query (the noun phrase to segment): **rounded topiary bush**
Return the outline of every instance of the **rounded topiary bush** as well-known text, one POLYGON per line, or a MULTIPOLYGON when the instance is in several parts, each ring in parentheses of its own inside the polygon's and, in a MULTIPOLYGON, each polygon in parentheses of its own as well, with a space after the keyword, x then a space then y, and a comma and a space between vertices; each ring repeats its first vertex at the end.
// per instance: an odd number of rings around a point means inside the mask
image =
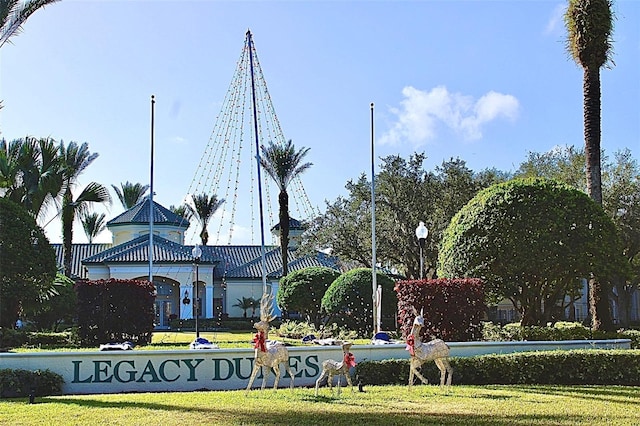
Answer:
POLYGON ((280 280, 276 298, 277 303, 281 310, 286 311, 296 311, 308 322, 313 324, 317 328, 319 327, 322 319, 321 306, 322 299, 327 289, 340 275, 338 271, 334 269, 326 267, 310 267, 292 272, 280 280))
MULTIPOLYGON (((368 268, 359 268, 347 272, 338 277, 327 290, 322 300, 322 310, 329 315, 329 322, 335 323, 341 327, 346 327, 357 332, 361 336, 369 336, 373 329, 373 308, 372 270, 368 268)), ((395 282, 388 276, 380 272, 376 272, 376 284, 382 287, 382 317, 384 321, 382 325, 384 329, 395 328, 395 318, 397 311, 397 296, 394 290, 395 282)))

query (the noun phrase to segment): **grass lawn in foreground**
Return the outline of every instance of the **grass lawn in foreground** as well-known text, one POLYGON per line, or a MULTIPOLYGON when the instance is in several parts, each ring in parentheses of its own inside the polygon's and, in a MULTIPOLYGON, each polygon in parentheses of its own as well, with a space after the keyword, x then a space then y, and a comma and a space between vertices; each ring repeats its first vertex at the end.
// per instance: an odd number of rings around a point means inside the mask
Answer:
POLYGON ((411 392, 404 386, 367 386, 364 393, 356 392, 352 394, 347 387, 339 397, 331 394, 328 388, 321 388, 319 397, 314 397, 314 390, 305 388, 253 391, 246 395, 244 391, 223 391, 62 396, 38 398, 33 406, 24 399, 0 400, 0 424, 5 425, 195 425, 205 424, 232 425, 410 425, 418 424, 453 425, 640 425, 640 387, 585 386, 523 386, 453 386, 447 390, 434 386, 415 386, 411 392))

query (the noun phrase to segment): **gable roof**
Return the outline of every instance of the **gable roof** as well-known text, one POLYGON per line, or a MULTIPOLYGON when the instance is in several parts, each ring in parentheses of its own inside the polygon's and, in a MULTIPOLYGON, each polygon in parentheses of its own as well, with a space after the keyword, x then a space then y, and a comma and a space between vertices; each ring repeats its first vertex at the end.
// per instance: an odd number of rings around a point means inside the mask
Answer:
MULTIPOLYGON (((131 208, 107 222, 107 226, 113 226, 133 224, 147 224, 151 221, 149 212, 151 199, 147 198, 131 208)), ((153 204, 153 220, 154 224, 167 224, 179 227, 185 229, 189 227, 189 221, 185 218, 175 214, 168 209, 154 201, 153 204)))

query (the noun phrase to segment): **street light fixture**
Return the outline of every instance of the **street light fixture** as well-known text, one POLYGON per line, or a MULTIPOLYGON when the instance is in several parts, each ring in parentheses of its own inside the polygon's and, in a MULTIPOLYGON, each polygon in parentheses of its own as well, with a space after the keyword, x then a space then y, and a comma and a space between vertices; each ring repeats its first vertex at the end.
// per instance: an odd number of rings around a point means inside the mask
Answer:
POLYGON ((195 290, 195 294, 193 299, 195 308, 195 321, 196 339, 200 338, 199 333, 199 325, 198 321, 200 306, 200 301, 198 288, 199 278, 199 264, 202 253, 201 247, 197 243, 193 248, 191 253, 194 259, 195 269, 196 273, 195 290))
POLYGON ((425 244, 426 239, 428 235, 428 230, 424 224, 424 222, 420 221, 418 226, 415 231, 416 236, 418 239, 420 250, 420 280, 424 279, 423 278, 423 251, 425 244))

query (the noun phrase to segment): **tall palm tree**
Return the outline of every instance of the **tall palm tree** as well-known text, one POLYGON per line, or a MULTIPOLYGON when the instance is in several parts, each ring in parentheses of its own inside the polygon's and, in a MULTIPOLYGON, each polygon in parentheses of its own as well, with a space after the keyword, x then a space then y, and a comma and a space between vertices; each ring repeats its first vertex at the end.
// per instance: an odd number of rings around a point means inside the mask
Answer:
POLYGON ((187 208, 190 212, 191 216, 196 218, 202 229, 200 235, 202 245, 207 245, 209 235, 207 229, 208 224, 215 213, 226 200, 223 199, 218 200, 215 194, 210 197, 205 193, 193 195, 192 196, 193 205, 187 204, 187 208))
POLYGON ((39 9, 49 4, 59 1, 60 0, 0 0, 0 48, 13 36, 19 34, 23 25, 30 16, 32 14, 39 9))
POLYGON ((267 146, 261 146, 262 155, 260 161, 263 168, 274 181, 279 189, 279 214, 280 236, 281 253, 283 269, 283 277, 288 274, 289 216, 287 187, 292 180, 310 167, 313 163, 302 163, 303 159, 307 155, 309 148, 302 148, 297 152, 291 140, 289 140, 285 145, 271 143, 267 146))
MULTIPOLYGON (((583 69, 583 98, 587 191, 590 197, 602 206, 601 163, 601 99, 600 68, 613 64, 612 57, 612 38, 614 17, 611 0, 570 0, 564 18, 567 29, 567 49, 572 57, 583 69)), ((589 284, 590 294, 590 309, 592 317, 592 328, 608 330, 613 329, 608 300, 608 285, 592 279, 589 284)))
POLYGON ((89 243, 89 244, 93 244, 93 239, 103 231, 106 227, 106 215, 103 213, 100 214, 96 213, 91 213, 87 212, 82 218, 81 216, 81 222, 89 243))
POLYGON ((123 184, 122 182, 120 187, 113 185, 112 186, 118 198, 126 211, 131 208, 143 200, 147 191, 149 190, 149 185, 144 185, 140 183, 136 183, 134 184, 128 181, 123 184))
POLYGON ((76 215, 82 217, 86 215, 93 203, 111 203, 111 198, 107 188, 99 183, 92 182, 87 185, 75 199, 73 195, 73 190, 78 182, 78 178, 87 167, 98 157, 98 153, 90 153, 87 142, 80 145, 72 141, 66 147, 62 141, 59 147, 59 155, 63 165, 63 180, 62 211, 63 253, 64 273, 67 277, 71 277, 71 272, 73 229, 73 225, 76 215))
POLYGON ((570 0, 564 18, 568 33, 566 42, 568 51, 577 64, 583 68, 583 98, 587 188, 589 196, 602 205, 600 142, 601 138, 601 99, 600 68, 612 65, 613 43, 612 38, 614 17, 611 0, 570 0))

